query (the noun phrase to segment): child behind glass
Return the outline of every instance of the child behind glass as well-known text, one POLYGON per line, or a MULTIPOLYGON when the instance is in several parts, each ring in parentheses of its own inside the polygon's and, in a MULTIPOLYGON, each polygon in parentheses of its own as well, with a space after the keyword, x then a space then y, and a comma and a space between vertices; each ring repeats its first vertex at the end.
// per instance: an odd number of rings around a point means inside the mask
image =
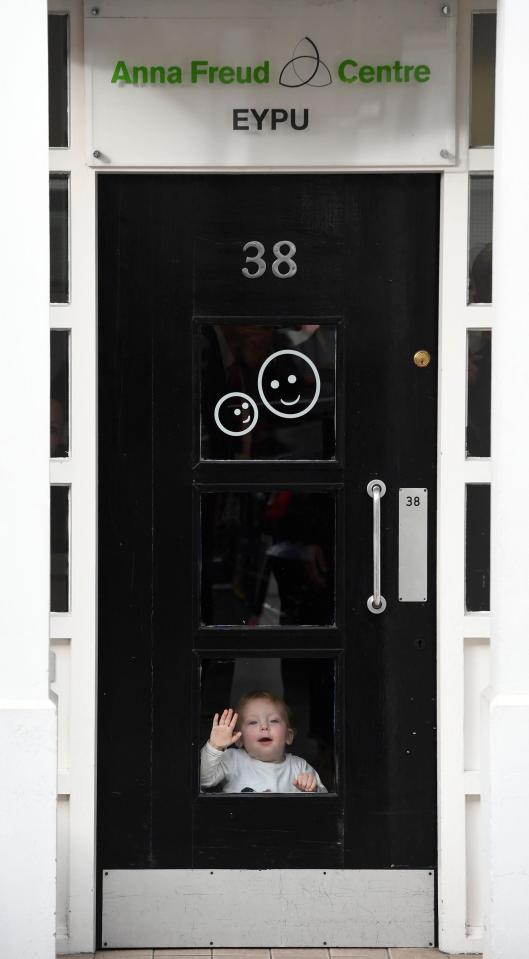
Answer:
POLYGON ((286 746, 292 744, 295 733, 291 723, 289 710, 285 702, 267 691, 256 691, 241 697, 237 712, 225 708, 221 715, 215 714, 209 739, 201 749, 200 788, 210 788, 221 785, 223 792, 238 792, 323 793, 327 792, 317 772, 302 758, 286 752, 286 746))

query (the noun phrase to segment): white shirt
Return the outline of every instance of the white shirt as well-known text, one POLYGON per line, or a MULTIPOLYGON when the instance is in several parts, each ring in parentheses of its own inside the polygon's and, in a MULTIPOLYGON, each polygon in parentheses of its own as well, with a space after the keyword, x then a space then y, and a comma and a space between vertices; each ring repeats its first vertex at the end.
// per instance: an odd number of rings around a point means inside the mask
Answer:
POLYGON ((292 784, 300 773, 311 773, 316 777, 318 793, 326 793, 327 791, 316 771, 302 758, 288 753, 281 762, 266 762, 253 758, 242 748, 235 747, 224 750, 217 749, 206 742, 201 751, 200 786, 209 788, 222 784, 222 792, 241 792, 246 791, 284 793, 298 793, 303 792, 292 784))

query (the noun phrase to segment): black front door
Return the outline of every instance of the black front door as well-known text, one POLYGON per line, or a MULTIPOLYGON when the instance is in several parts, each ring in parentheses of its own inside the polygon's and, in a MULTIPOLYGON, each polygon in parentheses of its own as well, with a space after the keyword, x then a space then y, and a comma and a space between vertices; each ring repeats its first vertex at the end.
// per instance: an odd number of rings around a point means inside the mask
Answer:
POLYGON ((99 868, 109 870, 366 870, 433 869, 436 858, 435 646, 435 524, 438 238, 439 183, 436 175, 111 175, 99 178, 99 503, 99 868), (291 731, 286 749, 316 771, 327 792, 304 793, 291 776, 288 792, 253 774, 267 763, 215 783, 200 781, 200 752, 217 714, 257 691, 268 695, 291 731), (428 519, 428 549, 421 551, 428 519), (379 543, 380 579, 374 552, 379 543))

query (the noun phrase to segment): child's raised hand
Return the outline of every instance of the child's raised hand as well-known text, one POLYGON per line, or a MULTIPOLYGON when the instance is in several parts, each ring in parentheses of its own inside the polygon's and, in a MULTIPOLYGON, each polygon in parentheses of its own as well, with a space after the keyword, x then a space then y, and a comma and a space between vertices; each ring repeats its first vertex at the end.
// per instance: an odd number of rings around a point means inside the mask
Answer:
POLYGON ((293 781, 293 785, 303 792, 315 792, 317 789, 317 781, 315 775, 311 773, 301 772, 293 781))
POLYGON ((243 733, 234 731, 238 718, 238 714, 231 709, 225 709, 220 717, 218 713, 215 714, 209 739, 210 745, 218 749, 224 750, 238 741, 243 733))

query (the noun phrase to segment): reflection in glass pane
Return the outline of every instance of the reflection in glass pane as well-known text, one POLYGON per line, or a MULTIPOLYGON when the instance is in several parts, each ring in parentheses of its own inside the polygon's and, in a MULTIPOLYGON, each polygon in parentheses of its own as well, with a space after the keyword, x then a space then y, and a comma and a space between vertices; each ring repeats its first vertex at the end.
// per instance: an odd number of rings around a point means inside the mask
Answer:
POLYGON ((204 625, 288 626, 321 626, 334 624, 335 501, 333 493, 274 490, 260 492, 222 491, 202 494, 201 511, 202 537, 202 567, 201 620, 204 625))
POLYGON ((69 298, 69 244, 68 201, 69 175, 62 173, 50 174, 50 303, 67 303, 69 298))
POLYGON ((206 459, 237 459, 322 460, 335 458, 335 371, 336 331, 334 327, 317 324, 268 326, 249 322, 245 325, 225 324, 203 324, 201 328, 201 458, 206 459))
POLYGON ((69 608, 69 498, 70 488, 66 486, 56 486, 52 485, 50 489, 50 523, 51 557, 50 608, 52 612, 66 612, 69 608))
POLYGON ((48 75, 49 97, 49 144, 50 148, 68 147, 68 14, 48 14, 48 75))
POLYGON ((472 69, 470 147, 494 146, 495 71, 496 49, 496 12, 490 11, 474 13, 472 19, 472 69))
POLYGON ((469 330, 467 334, 467 412, 466 453, 468 457, 490 457, 491 423, 491 330, 469 330))
POLYGON ((492 240, 493 218, 493 175, 476 175, 470 177, 470 206, 469 229, 468 270, 468 303, 492 303, 492 240))
POLYGON ((228 759, 224 769, 218 769, 215 760, 219 758, 213 753, 213 763, 204 762, 203 781, 216 783, 204 787, 207 792, 300 792, 296 787, 285 789, 287 760, 284 769, 272 769, 281 760, 281 755, 270 762, 270 750, 299 757, 311 766, 328 792, 336 790, 336 770, 334 728, 336 676, 334 659, 325 657, 309 659, 304 658, 254 657, 256 658, 204 659, 201 663, 201 747, 211 738, 213 716, 217 713, 220 717, 225 708, 237 709, 243 700, 238 727, 243 733, 245 757, 240 754, 241 746, 230 747, 237 752, 228 759), (293 730, 293 741, 282 743, 281 736, 266 736, 268 729, 263 729, 263 738, 273 738, 273 743, 256 743, 250 723, 253 719, 266 721, 274 710, 285 717, 284 729, 293 730), (264 692, 277 702, 261 696, 254 700, 254 692, 264 692))
POLYGON ((51 374, 50 417, 50 457, 64 457, 68 455, 69 447, 69 330, 52 330, 50 334, 50 370, 51 374))
POLYGON ((490 607, 490 484, 472 484, 466 486, 466 612, 488 611, 490 607))

